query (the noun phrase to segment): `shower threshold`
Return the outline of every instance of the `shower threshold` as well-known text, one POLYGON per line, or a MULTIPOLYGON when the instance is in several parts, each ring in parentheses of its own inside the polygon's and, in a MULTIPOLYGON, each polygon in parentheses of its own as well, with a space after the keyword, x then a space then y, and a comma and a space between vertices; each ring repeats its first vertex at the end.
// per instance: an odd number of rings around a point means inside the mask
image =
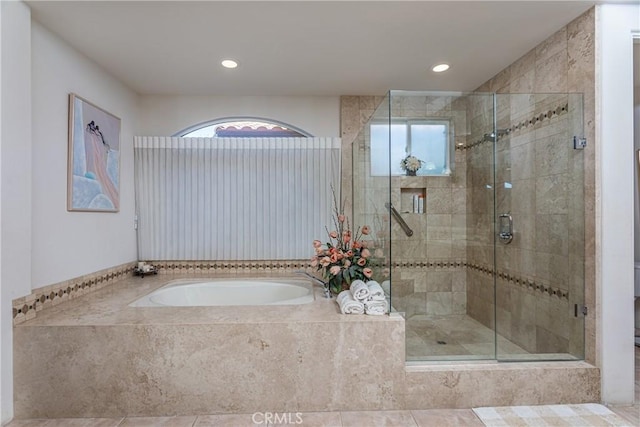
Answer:
POLYGON ((503 336, 499 334, 495 335, 493 330, 467 315, 414 315, 406 320, 406 365, 415 365, 425 363, 440 363, 463 362, 486 363, 534 361, 563 361, 568 360, 575 361, 580 359, 566 353, 550 353, 532 354, 503 336))

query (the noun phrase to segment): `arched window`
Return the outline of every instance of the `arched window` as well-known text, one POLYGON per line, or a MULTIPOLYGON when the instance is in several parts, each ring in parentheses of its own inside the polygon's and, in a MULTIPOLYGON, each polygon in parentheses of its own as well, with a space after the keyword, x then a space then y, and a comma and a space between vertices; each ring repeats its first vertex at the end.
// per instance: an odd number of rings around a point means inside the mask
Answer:
POLYGON ((311 137, 312 135, 300 129, 290 125, 272 120, 257 118, 224 118, 195 125, 181 131, 174 135, 181 137, 208 137, 212 138, 221 137, 311 137))

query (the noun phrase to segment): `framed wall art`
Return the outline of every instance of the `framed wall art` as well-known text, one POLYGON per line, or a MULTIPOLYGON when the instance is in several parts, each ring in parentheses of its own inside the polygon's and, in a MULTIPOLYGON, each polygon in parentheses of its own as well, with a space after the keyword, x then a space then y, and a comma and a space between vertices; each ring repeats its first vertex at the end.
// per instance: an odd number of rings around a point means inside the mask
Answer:
POLYGON ((74 94, 70 94, 69 101, 68 181, 67 211, 105 212, 119 212, 119 185, 121 120, 115 116, 84 99, 74 94))

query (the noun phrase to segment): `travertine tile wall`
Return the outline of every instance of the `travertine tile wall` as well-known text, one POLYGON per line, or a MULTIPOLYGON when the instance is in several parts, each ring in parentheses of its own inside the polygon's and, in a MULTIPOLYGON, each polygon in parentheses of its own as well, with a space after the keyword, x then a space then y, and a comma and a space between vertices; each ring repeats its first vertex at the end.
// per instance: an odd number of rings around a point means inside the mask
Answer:
POLYGON ((473 97, 469 96, 468 101, 468 110, 470 118, 470 125, 469 140, 466 147, 467 171, 467 259, 469 263, 478 267, 473 269, 468 268, 466 273, 467 285, 467 314, 489 327, 493 329, 494 323, 493 265, 494 257, 493 247, 494 241, 494 191, 493 187, 494 171, 493 147, 490 139, 486 139, 485 135, 489 136, 493 132, 494 114, 494 109, 492 96, 483 96, 473 97))
POLYGON ((342 152, 342 197, 345 201, 345 212, 350 212, 353 219, 353 178, 354 170, 352 150, 354 141, 359 137, 363 137, 360 133, 364 126, 368 121, 385 98, 384 96, 341 96, 340 101, 340 105, 342 152))
POLYGON ((420 267, 400 266, 394 269, 392 295, 392 304, 396 310, 404 312, 407 319, 415 315, 422 315, 427 314, 436 316, 465 314, 467 310, 466 305, 466 281, 465 264, 461 262, 444 262, 437 266, 430 264, 420 267))
MULTIPOLYGON (((469 287, 469 314, 491 328, 496 323, 499 334, 533 353, 568 353, 570 341, 576 355, 582 355, 582 319, 569 318, 573 302, 582 302, 582 274, 584 243, 582 214, 583 210, 582 185, 582 151, 573 150, 571 128, 573 115, 582 120, 581 97, 576 95, 497 95, 497 119, 500 136, 495 146, 495 179, 486 166, 493 164, 494 144, 477 131, 471 134, 480 142, 471 144, 469 151, 469 197, 472 202, 469 211, 471 233, 469 262, 492 268, 494 253, 497 277, 495 297, 492 276, 480 276, 470 271, 475 277, 469 287), (514 240, 507 245, 499 243, 494 249, 492 227, 494 193, 497 213, 511 214, 514 219, 514 240), (511 303, 511 292, 530 294, 536 303, 530 313, 521 303, 511 303), (575 336, 571 337, 566 326, 577 323, 575 336), (494 320, 494 298, 497 302, 494 320)), ((482 119, 487 114, 484 108, 474 114, 482 119)))
MULTIPOLYGON (((480 87, 476 91, 515 94, 582 93, 584 135, 590 143, 583 152, 574 152, 568 145, 572 135, 565 130, 573 126, 572 118, 576 100, 571 96, 562 99, 558 95, 512 96, 498 97, 498 129, 512 126, 528 116, 537 117, 566 103, 569 110, 544 119, 522 132, 516 132, 502 139, 505 145, 498 146, 497 161, 500 166, 497 183, 511 182, 514 188, 508 190, 497 188, 497 209, 510 210, 519 226, 512 246, 498 246, 496 253, 496 269, 508 275, 518 275, 536 283, 534 287, 498 277, 496 319, 499 332, 531 352, 565 352, 581 356, 583 345, 583 328, 586 333, 585 359, 595 363, 595 149, 595 62, 594 57, 595 9, 591 9, 546 40, 480 87), (573 317, 573 303, 584 299, 592 314, 584 318, 585 326, 573 317)), ((493 291, 491 279, 468 270, 468 313, 489 326, 495 321, 486 313, 492 313, 493 291)), ((467 261, 482 264, 488 261, 489 247, 475 249, 469 247, 467 261)), ((476 210, 484 201, 476 194, 471 194, 471 209, 476 210)), ((481 177, 482 171, 476 172, 472 159, 469 163, 471 181, 481 177)), ((479 224, 469 221, 469 231, 479 224)), ((474 193, 481 190, 471 184, 474 193)))
MULTIPOLYGON (((391 202, 403 211, 402 215, 414 232, 413 236, 407 237, 396 222, 392 221, 393 261, 412 262, 421 261, 426 262, 443 261, 449 263, 447 268, 423 268, 418 270, 402 266, 393 269, 393 277, 402 281, 410 280, 413 284, 413 294, 402 299, 395 297, 394 307, 406 313, 407 318, 416 315, 437 315, 464 314, 466 310, 466 277, 463 272, 466 258, 466 154, 464 150, 455 150, 451 176, 433 177, 391 177, 391 202), (425 214, 405 213, 410 200, 404 194, 411 193, 411 188, 425 193, 425 214)), ((452 134, 451 143, 456 147, 465 145, 468 128, 465 100, 458 97, 440 96, 407 96, 394 94, 391 99, 391 116, 409 118, 443 118, 449 120, 452 134)), ((392 288, 392 300, 395 293, 392 288)))
MULTIPOLYGON (((370 149, 367 124, 374 112, 370 111, 370 97, 343 97, 343 113, 348 105, 355 111, 348 115, 343 115, 343 164, 352 161, 352 176, 343 172, 343 194, 350 194, 357 208, 354 219, 372 226, 378 238, 376 244, 381 253, 388 254, 389 244, 389 227, 393 246, 393 261, 406 264, 400 267, 392 265, 394 281, 392 296, 394 308, 411 316, 415 314, 462 314, 466 311, 463 266, 466 256, 466 162, 464 150, 455 150, 452 176, 433 177, 419 176, 415 177, 395 176, 391 177, 391 194, 389 195, 389 177, 372 177, 370 167, 370 149), (392 202, 414 233, 407 237, 396 220, 389 221, 389 215, 385 205, 390 196, 392 202), (420 214, 411 212, 411 197, 413 193, 425 195, 425 213, 420 214), (355 116, 362 120, 360 133, 349 139, 344 129, 355 116), (437 261, 447 261, 447 271, 439 271, 428 264, 437 261), (368 100, 356 105, 368 108, 356 116, 355 98, 368 100), (352 177, 355 191, 351 194, 351 182, 347 178, 352 177), (453 267, 453 262, 458 262, 459 267, 453 267), (457 277, 453 286, 455 272, 457 277)), ((382 106, 374 113, 385 121, 390 117, 417 118, 445 118, 450 120, 453 144, 465 145, 468 126, 466 119, 466 102, 457 97, 412 95, 394 95, 390 98, 380 99, 382 106)))

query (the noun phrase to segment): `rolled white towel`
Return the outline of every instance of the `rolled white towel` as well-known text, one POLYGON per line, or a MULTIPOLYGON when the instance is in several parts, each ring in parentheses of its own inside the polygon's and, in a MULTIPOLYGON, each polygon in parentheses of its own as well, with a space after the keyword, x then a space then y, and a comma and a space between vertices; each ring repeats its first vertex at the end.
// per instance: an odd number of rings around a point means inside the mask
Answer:
POLYGON ((370 300, 364 302, 365 313, 368 315, 383 315, 387 313, 388 309, 388 304, 386 300, 370 300))
POLYGON ((347 298, 351 300, 353 300, 353 296, 352 298, 351 293, 349 290, 343 290, 345 291, 341 291, 336 298, 336 303, 337 301, 338 305, 342 305, 342 302, 347 298))
POLYGON ((389 296, 390 294, 390 287, 391 285, 390 280, 386 280, 382 282, 381 286, 383 289, 386 295, 389 296))
POLYGON ((342 291, 337 297, 336 300, 340 308, 342 314, 364 314, 365 307, 363 303, 355 300, 349 290, 342 291))
POLYGON ((354 280, 350 286, 350 290, 354 299, 358 301, 364 301, 368 299, 370 295, 369 288, 365 282, 361 280, 354 280))
POLYGON ((368 287, 370 292, 369 300, 385 300, 385 294, 383 289, 379 283, 375 281, 370 281, 366 283, 368 287))

